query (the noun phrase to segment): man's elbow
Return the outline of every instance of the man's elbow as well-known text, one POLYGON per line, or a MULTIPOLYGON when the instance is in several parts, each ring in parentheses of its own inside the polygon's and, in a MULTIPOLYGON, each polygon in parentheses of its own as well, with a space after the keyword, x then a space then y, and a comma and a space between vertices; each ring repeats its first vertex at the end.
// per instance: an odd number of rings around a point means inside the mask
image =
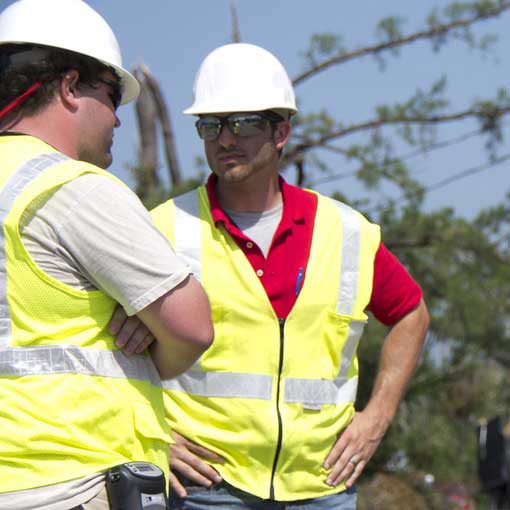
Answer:
POLYGON ((190 339, 190 342, 196 345, 203 353, 213 344, 214 338, 214 329, 211 321, 205 321, 206 323, 200 325, 197 329, 196 334, 194 334, 192 339, 190 339))

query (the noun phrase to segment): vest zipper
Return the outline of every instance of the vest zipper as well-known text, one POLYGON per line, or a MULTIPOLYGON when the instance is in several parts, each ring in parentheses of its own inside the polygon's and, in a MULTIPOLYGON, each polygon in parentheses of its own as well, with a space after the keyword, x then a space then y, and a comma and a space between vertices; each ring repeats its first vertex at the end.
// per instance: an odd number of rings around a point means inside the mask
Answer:
POLYGON ((277 465, 281 449, 282 441, 282 430, 283 428, 282 419, 279 406, 281 376, 283 363, 284 345, 284 332, 285 318, 278 318, 280 335, 279 339, 280 343, 279 361, 277 382, 276 403, 276 409, 278 421, 278 437, 274 460, 272 469, 270 491, 270 499, 274 499, 274 479, 277 465))

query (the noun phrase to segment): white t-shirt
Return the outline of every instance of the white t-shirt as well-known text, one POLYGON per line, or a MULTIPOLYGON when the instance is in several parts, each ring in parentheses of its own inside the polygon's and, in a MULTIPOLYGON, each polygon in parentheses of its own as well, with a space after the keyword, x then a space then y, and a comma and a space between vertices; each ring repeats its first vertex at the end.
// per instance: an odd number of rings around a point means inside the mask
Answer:
POLYGON ((20 229, 23 243, 39 267, 51 276, 64 283, 81 290, 99 289, 119 302, 129 315, 133 315, 182 282, 190 273, 190 268, 177 257, 168 241, 154 225, 148 212, 132 191, 107 177, 95 174, 86 174, 41 197, 27 208, 21 219, 20 229))
POLYGON ((283 203, 280 204, 274 208, 267 211, 259 212, 237 212, 226 208, 225 211, 241 232, 255 242, 266 258, 270 248, 274 235, 281 220, 283 209, 283 203))
POLYGON ((104 473, 98 473, 83 478, 52 485, 26 490, 4 493, 0 494, 0 510, 69 510, 79 506, 91 500, 102 493, 105 489, 105 477, 104 473))

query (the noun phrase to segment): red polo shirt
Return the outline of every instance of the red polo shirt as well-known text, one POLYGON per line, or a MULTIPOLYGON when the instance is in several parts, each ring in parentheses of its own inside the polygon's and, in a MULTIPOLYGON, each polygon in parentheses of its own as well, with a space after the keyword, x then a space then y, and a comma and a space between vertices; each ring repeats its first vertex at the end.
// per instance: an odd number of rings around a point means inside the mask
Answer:
MULTIPOLYGON (((261 282, 271 302, 278 318, 286 318, 293 306, 304 280, 310 251, 317 204, 317 195, 288 184, 280 176, 280 184, 283 201, 283 213, 266 258, 256 244, 239 230, 222 209, 215 193, 216 176, 212 173, 206 185, 210 203, 213 221, 217 224, 221 222, 248 259, 261 282)), ((422 294, 421 289, 394 255, 381 243, 375 257, 373 289, 369 309, 379 321, 386 325, 391 326, 419 304, 422 294)))

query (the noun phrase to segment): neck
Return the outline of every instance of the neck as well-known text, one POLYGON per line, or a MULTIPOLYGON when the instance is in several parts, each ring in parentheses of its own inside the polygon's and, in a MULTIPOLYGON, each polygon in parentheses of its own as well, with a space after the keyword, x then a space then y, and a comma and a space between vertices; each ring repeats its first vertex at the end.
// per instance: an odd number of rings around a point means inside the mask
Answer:
POLYGON ((77 144, 73 142, 73 134, 75 131, 65 116, 60 115, 51 105, 42 112, 29 117, 16 117, 2 126, 2 131, 10 131, 25 134, 40 139, 60 152, 73 159, 77 159, 77 144))
POLYGON ((222 207, 233 211, 242 212, 263 212, 274 208, 283 201, 278 179, 278 173, 270 179, 262 179, 255 183, 250 180, 246 182, 227 182, 219 179, 216 184, 216 192, 219 201, 222 207))

